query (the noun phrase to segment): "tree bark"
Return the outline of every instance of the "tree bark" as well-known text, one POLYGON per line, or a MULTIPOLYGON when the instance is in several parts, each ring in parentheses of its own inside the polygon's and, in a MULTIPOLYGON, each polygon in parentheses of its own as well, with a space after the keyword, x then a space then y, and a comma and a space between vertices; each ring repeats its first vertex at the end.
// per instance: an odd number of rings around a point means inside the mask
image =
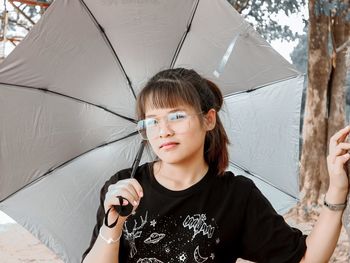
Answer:
POLYGON ((331 85, 330 108, 328 123, 328 141, 333 134, 345 126, 345 84, 347 71, 346 56, 347 52, 347 48, 342 49, 338 52, 334 51, 341 46, 349 39, 349 32, 345 30, 347 28, 345 19, 341 16, 338 16, 333 19, 332 32, 334 37, 333 50, 334 50, 332 62, 333 61, 331 69, 332 71, 330 82, 331 85))
MULTIPOLYGON (((342 219, 343 225, 346 230, 348 236, 350 241, 350 194, 348 194, 347 202, 347 206, 343 214, 343 218, 342 219)), ((350 46, 349 43, 346 49, 346 55, 345 53, 346 58, 346 62, 347 72, 346 74, 350 74, 350 70, 348 70, 350 66, 350 46)), ((350 23, 349 21, 345 21, 345 37, 348 41, 350 38, 350 23)), ((350 162, 348 161, 346 166, 348 174, 349 177, 350 167, 350 162)), ((350 142, 350 139, 348 135, 348 142, 350 142)), ((348 0, 348 4, 349 2, 349 0, 348 0)))
POLYGON ((308 207, 317 203, 321 192, 325 192, 328 182, 328 175, 326 163, 327 143, 327 92, 330 69, 330 59, 328 51, 329 29, 330 18, 323 14, 315 15, 315 2, 318 0, 309 0, 309 28, 308 39, 309 43, 308 64, 308 86, 303 131, 303 137, 304 139, 301 160, 300 179, 300 186, 303 194, 302 205, 308 207))
MULTIPOLYGON (((349 40, 350 36, 349 23, 343 15, 328 17, 324 14, 315 12, 315 5, 318 0, 309 0, 309 33, 308 38, 309 42, 308 61, 308 85, 305 114, 304 119, 303 138, 304 140, 301 159, 300 179, 300 186, 303 196, 297 212, 303 212, 304 217, 308 217, 308 210, 320 201, 321 194, 325 193, 328 188, 329 182, 329 177, 326 162, 326 157, 328 154, 329 139, 334 133, 345 126, 345 84, 347 68, 346 56, 348 48, 338 49, 349 40), (333 55, 330 57, 329 50, 330 35, 332 36, 333 50, 333 55)), ((344 3, 348 3, 349 0, 345 0, 344 3)))

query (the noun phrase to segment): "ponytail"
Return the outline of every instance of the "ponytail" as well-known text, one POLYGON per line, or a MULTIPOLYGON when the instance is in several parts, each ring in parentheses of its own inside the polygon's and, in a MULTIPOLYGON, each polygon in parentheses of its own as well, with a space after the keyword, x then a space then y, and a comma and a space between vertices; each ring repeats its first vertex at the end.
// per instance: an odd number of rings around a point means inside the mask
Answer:
MULTIPOLYGON (((214 129, 207 132, 205 139, 204 152, 205 150, 205 158, 208 164, 213 167, 216 167, 216 171, 220 176, 224 173, 228 166, 229 160, 227 145, 229 144, 229 140, 220 118, 218 114, 217 113, 216 117, 216 124, 214 129)), ((214 104, 212 106, 216 111, 218 113, 223 105, 223 97, 221 92, 217 85, 211 81, 206 79, 206 83, 208 87, 211 91, 214 97, 214 104)))

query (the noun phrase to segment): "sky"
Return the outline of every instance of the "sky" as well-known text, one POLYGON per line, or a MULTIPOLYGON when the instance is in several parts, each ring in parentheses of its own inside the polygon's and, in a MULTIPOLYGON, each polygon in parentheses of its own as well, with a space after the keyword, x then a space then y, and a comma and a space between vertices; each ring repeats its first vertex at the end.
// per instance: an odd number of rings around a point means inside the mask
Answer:
MULTIPOLYGON (((302 20, 302 16, 306 16, 304 17, 307 18, 307 10, 302 10, 304 11, 300 14, 293 14, 287 17, 283 12, 282 12, 276 16, 277 21, 282 25, 289 25, 292 30, 301 34, 303 33, 304 24, 303 24, 302 20)), ((290 55, 296 45, 297 45, 298 41, 289 42, 285 41, 275 40, 271 42, 271 46, 275 49, 286 59, 290 62, 291 62, 290 55)), ((2 212, 0 210, 0 224, 13 223, 15 223, 12 219, 2 212)), ((10 52, 13 48, 9 47, 8 46, 7 52, 10 52)), ((0 13, 3 9, 3 5, 2 4, 0 7, 0 13)))
MULTIPOLYGON (((293 14, 287 17, 287 16, 283 13, 278 14, 276 18, 278 22, 282 25, 289 25, 292 31, 297 32, 301 35, 305 32, 303 32, 304 27, 303 20, 303 16, 306 20, 308 17, 307 11, 308 12, 307 8, 305 8, 302 12, 297 14, 293 14)), ((270 43, 274 49, 275 49, 286 59, 291 63, 290 54, 298 43, 297 39, 296 41, 291 42, 276 40, 270 43)))

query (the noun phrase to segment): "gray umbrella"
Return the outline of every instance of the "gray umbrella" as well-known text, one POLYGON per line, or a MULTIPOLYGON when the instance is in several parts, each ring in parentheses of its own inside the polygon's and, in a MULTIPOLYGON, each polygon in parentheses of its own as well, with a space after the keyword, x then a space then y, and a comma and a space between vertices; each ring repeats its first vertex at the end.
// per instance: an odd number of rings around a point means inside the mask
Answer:
MULTIPOLYGON (((61 0, 54 2, 24 40, 0 66, 0 208, 29 230, 62 258, 66 262, 78 262, 90 239, 99 202, 99 191, 105 181, 119 170, 131 166, 141 139, 135 132, 135 97, 150 76, 161 70, 171 67, 181 67, 192 68, 219 85, 225 96, 225 106, 221 114, 231 141, 230 152, 230 169, 237 174, 243 174, 253 179, 279 212, 283 212, 296 202, 298 194, 298 178, 300 107, 303 77, 266 42, 253 29, 225 0, 141 0, 61 0)), ((152 159, 151 150, 146 148, 141 163, 152 159)))

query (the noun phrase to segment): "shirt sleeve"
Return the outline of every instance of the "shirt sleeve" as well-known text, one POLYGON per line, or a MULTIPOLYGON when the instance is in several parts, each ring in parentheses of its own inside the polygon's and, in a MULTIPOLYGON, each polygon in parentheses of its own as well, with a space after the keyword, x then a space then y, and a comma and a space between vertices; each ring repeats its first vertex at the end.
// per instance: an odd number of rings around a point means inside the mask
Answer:
POLYGON ((306 251, 306 236, 298 229, 290 227, 285 221, 283 217, 276 212, 268 200, 263 195, 251 180, 251 189, 245 209, 244 221, 242 233, 242 258, 261 263, 295 263, 300 262, 306 251))

